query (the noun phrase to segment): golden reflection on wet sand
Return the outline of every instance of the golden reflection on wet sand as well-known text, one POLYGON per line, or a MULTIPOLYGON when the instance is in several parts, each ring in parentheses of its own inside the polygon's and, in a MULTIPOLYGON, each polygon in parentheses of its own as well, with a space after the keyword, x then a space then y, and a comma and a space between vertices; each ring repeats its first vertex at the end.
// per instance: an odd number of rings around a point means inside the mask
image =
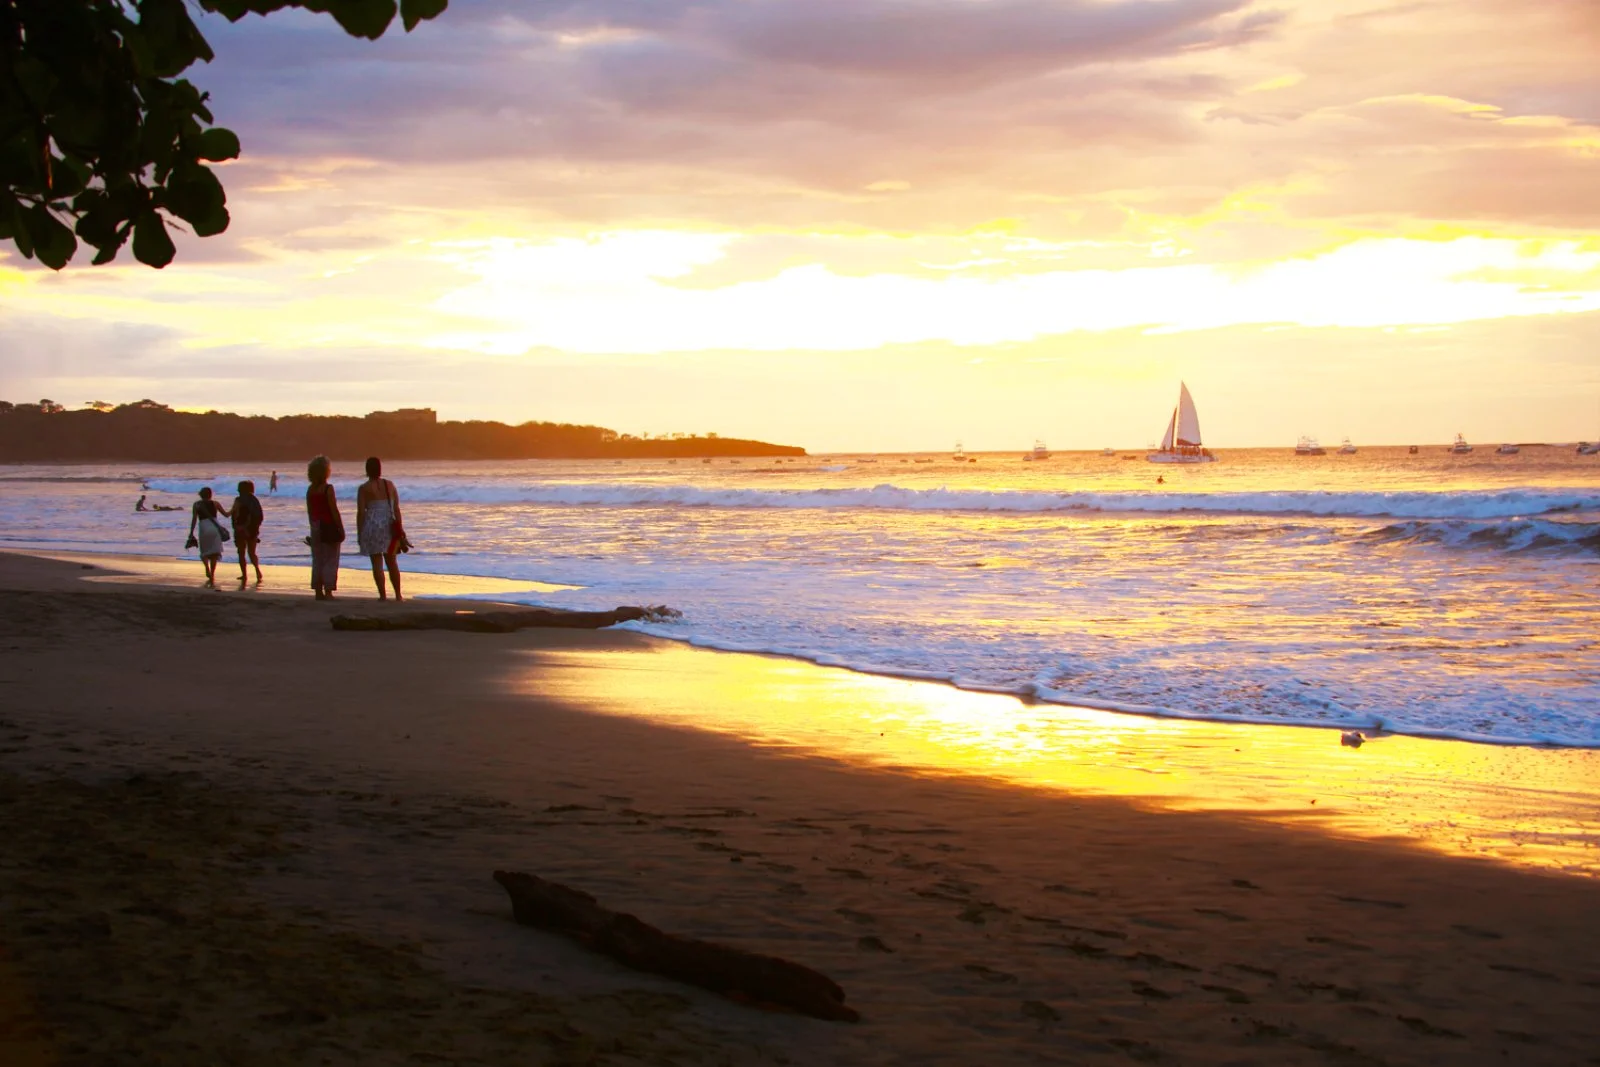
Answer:
MULTIPOLYGON (((115 570, 101 575, 84 575, 86 581, 153 587, 201 587, 204 583, 199 560, 123 554, 53 553, 28 551, 29 556, 115 570)), ((404 587, 406 597, 474 597, 483 599, 529 593, 555 592, 577 587, 536 581, 453 574, 436 574, 407 570, 402 556, 404 587)), ((310 595, 308 562, 302 565, 262 564, 265 581, 259 584, 252 579, 240 586, 236 551, 228 544, 218 568, 217 587, 222 590, 258 591, 278 595, 310 595)), ((348 599, 377 599, 367 557, 346 552, 340 572, 340 597, 348 599)))
POLYGON ((776 657, 715 652, 661 640, 627 650, 554 649, 526 653, 538 667, 512 683, 584 709, 734 735, 757 745, 916 774, 974 775, 1033 788, 1118 796, 1157 807, 1237 811, 1250 817, 1294 822, 1343 835, 1404 839, 1423 847, 1517 864, 1600 875, 1600 751, 1486 745, 1395 736, 1372 739, 1359 749, 1342 747, 1337 729, 1227 724, 1138 716, 1060 705, 1023 703, 1010 696, 969 692, 940 684, 867 675, 776 657))

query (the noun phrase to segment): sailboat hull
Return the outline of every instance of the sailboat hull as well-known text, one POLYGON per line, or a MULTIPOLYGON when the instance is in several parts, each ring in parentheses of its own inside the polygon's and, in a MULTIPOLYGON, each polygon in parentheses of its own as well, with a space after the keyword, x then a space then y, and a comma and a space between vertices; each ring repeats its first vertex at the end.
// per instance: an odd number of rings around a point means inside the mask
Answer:
POLYGON ((1216 456, 1209 454, 1202 454, 1194 455, 1181 453, 1156 451, 1146 455, 1147 462, 1174 464, 1199 464, 1215 462, 1216 456))

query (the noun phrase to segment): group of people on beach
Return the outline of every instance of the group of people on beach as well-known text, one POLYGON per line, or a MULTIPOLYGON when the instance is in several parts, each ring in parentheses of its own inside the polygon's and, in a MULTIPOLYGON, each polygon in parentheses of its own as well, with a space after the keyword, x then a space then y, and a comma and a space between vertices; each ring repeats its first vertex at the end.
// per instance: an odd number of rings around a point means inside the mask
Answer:
MULTIPOLYGON (((241 584, 249 580, 248 568, 253 565, 257 585, 263 580, 257 551, 264 514, 252 480, 237 483, 237 495, 231 507, 224 507, 207 486, 200 489, 192 508, 187 547, 198 548, 205 570, 207 586, 215 587, 216 569, 229 536, 220 519, 230 518, 239 561, 241 584)), ((361 552, 370 558, 379 599, 388 599, 388 586, 392 584, 395 600, 402 600, 398 554, 411 549, 402 524, 397 491, 392 481, 382 477, 381 459, 370 456, 365 463, 367 479, 358 489, 356 499, 357 540, 361 552)), ((332 599, 337 588, 340 559, 346 534, 331 476, 330 459, 319 455, 308 463, 306 505, 310 532, 305 541, 311 548, 311 586, 317 599, 332 599)), ((272 472, 271 487, 276 490, 277 472, 272 472)), ((142 496, 135 510, 145 510, 142 496)))

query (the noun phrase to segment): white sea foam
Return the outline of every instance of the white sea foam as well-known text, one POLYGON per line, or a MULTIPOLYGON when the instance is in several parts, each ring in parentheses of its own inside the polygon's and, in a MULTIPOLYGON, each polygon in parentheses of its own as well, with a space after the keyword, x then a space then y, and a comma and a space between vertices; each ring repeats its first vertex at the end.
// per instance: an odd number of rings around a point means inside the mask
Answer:
MULTIPOLYGON (((634 629, 710 647, 791 655, 829 665, 1107 709, 1190 718, 1364 728, 1477 740, 1600 747, 1600 660, 1594 580, 1600 552, 1600 469, 1561 457, 1547 457, 1546 467, 1432 462, 1421 470, 1359 458, 1323 469, 1284 462, 1169 473, 1160 488, 1140 463, 987 464, 958 474, 895 472, 902 484, 874 485, 869 471, 646 465, 434 465, 396 471, 415 551, 402 564, 412 569, 544 580, 581 588, 524 599, 570 608, 665 602, 685 612, 681 621, 633 624, 634 629)), ((228 500, 236 470, 148 468, 152 500, 185 506, 184 512, 132 515, 133 492, 105 489, 115 472, 75 468, 41 471, 48 481, 6 481, 0 540, 8 544, 179 554, 195 487, 208 483, 228 500)), ((303 561, 304 507, 298 486, 266 498, 265 558, 279 563, 303 561)), ((339 486, 348 517, 351 485, 339 486)))
MULTIPOLYGON (((1600 510, 1600 491, 1538 488, 1473 491, 1410 491, 1364 492, 1279 490, 1250 492, 1162 492, 1031 491, 904 487, 889 483, 868 487, 782 489, 661 483, 532 481, 501 479, 471 482, 423 478, 406 482, 405 499, 413 503, 551 505, 565 507, 677 507, 739 509, 861 509, 1035 513, 1084 511, 1118 513, 1194 513, 1373 517, 1490 519, 1573 511, 1600 510)), ((192 494, 194 480, 159 478, 149 482, 153 490, 192 494)), ((210 483, 225 488, 233 482, 218 478, 210 483)))

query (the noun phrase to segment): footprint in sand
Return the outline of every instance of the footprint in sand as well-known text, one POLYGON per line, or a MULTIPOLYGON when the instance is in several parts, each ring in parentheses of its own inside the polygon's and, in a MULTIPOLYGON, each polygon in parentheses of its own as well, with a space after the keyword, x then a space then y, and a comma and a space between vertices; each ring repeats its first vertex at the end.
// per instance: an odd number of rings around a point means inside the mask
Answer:
POLYGON ((1354 951, 1371 951, 1370 946, 1337 938, 1318 935, 1306 936, 1307 943, 1317 944, 1354 951))
POLYGON ((1130 983, 1130 987, 1135 994, 1150 999, 1173 1000, 1174 994, 1153 986, 1145 982, 1136 980, 1130 983))
POLYGON ((1436 1026, 1418 1017, 1397 1015, 1396 1019, 1414 1032, 1431 1037, 1443 1037, 1455 1039, 1464 1039, 1464 1034, 1445 1028, 1436 1026))
POLYGON ((963 965, 964 970, 977 976, 988 982, 999 984, 1017 983, 1018 979, 1016 975, 991 968, 985 965, 974 963, 968 963, 963 965))
POLYGON ((1250 998, 1242 991, 1232 987, 1214 984, 1201 984, 1200 989, 1220 994, 1228 1003, 1243 1004, 1251 1003, 1250 998))
POLYGON ((1503 940, 1503 935, 1491 930, 1463 924, 1452 924, 1451 929, 1466 935, 1485 940, 1503 940))

